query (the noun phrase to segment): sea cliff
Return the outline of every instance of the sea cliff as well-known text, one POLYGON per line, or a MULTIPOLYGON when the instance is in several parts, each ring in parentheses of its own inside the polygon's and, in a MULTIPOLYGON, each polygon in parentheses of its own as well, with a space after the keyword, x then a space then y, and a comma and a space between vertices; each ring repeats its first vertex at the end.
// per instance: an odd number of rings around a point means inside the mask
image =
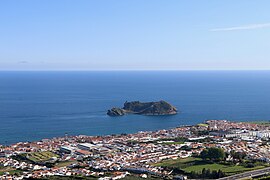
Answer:
POLYGON ((162 101, 154 102, 141 102, 139 101, 125 102, 123 108, 117 108, 115 107, 109 110, 108 110, 107 114, 110 116, 121 116, 127 114, 131 114, 150 115, 170 115, 177 114, 177 108, 165 101, 161 100, 162 101))

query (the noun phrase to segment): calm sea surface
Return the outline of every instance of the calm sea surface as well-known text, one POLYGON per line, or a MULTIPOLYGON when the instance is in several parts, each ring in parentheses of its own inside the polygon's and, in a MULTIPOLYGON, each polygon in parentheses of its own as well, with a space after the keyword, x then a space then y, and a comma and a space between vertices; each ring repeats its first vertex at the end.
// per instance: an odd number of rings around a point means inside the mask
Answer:
POLYGON ((0 144, 8 144, 20 141, 30 141, 59 136, 64 136, 65 132, 71 135, 100 135, 122 133, 133 133, 139 131, 165 129, 183 125, 195 124, 210 119, 225 119, 239 121, 270 120, 270 71, 202 71, 158 72, 153 72, 0 72, 0 144), (136 100, 145 101, 157 101, 163 99, 176 106, 182 112, 177 115, 171 116, 152 116, 128 115, 121 117, 108 117, 105 112, 112 107, 122 107, 124 102, 136 100))

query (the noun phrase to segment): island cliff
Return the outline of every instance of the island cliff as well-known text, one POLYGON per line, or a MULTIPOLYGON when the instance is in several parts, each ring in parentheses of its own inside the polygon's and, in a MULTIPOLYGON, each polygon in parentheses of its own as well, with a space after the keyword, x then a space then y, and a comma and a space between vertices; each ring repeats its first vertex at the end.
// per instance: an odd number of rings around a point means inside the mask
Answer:
POLYGON ((154 102, 141 102, 139 101, 125 102, 123 108, 115 108, 115 107, 110 110, 108 110, 107 115, 112 116, 120 116, 131 113, 132 114, 151 115, 170 115, 177 114, 177 110, 176 107, 172 106, 172 105, 165 101, 161 100, 162 101, 154 102))

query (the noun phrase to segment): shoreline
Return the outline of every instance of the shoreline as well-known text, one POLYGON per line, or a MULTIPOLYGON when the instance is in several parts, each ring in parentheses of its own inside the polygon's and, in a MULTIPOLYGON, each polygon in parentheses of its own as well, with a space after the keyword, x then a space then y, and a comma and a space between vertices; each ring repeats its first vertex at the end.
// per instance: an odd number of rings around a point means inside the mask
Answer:
MULTIPOLYGON (((131 135, 143 132, 144 133, 157 132, 163 130, 169 130, 177 128, 185 127, 189 127, 196 126, 205 125, 207 121, 211 121, 209 120, 205 120, 201 122, 196 124, 190 125, 182 125, 174 127, 167 128, 161 129, 151 130, 141 131, 137 131, 133 133, 124 133, 126 132, 121 133, 98 135, 90 135, 84 134, 70 135, 64 136, 66 135, 61 136, 57 136, 45 138, 37 139, 39 140, 25 141, 19 141, 12 143, 0 143, 0 147, 3 146, 10 146, 21 143, 28 143, 41 142, 44 140, 62 139, 67 137, 71 138, 83 136, 92 137, 107 137, 123 135, 131 135)), ((253 121, 255 120, 249 121, 241 121, 231 120, 219 119, 215 119, 215 121, 223 121, 223 120, 235 123, 249 123, 253 124, 260 125, 270 126, 270 120, 263 120, 253 121)))

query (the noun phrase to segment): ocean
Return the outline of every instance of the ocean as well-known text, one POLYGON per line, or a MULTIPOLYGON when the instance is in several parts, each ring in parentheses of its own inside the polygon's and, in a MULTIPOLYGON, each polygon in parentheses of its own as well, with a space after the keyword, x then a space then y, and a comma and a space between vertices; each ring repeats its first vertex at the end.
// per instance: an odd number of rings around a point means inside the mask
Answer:
POLYGON ((270 120, 270 71, 100 71, 78 72, 7 72, 1 71, 0 76, 0 144, 10 144, 22 141, 33 141, 66 135, 102 135, 126 133, 132 133, 151 130, 166 129, 184 125, 190 125, 202 122, 209 119, 225 119, 235 121, 249 121, 270 120), (110 117, 106 115, 107 110, 113 107, 122 107, 124 102, 133 100, 146 101, 154 101, 165 100, 177 107, 180 113, 176 115, 166 116, 155 116, 129 115, 118 117, 110 117))

